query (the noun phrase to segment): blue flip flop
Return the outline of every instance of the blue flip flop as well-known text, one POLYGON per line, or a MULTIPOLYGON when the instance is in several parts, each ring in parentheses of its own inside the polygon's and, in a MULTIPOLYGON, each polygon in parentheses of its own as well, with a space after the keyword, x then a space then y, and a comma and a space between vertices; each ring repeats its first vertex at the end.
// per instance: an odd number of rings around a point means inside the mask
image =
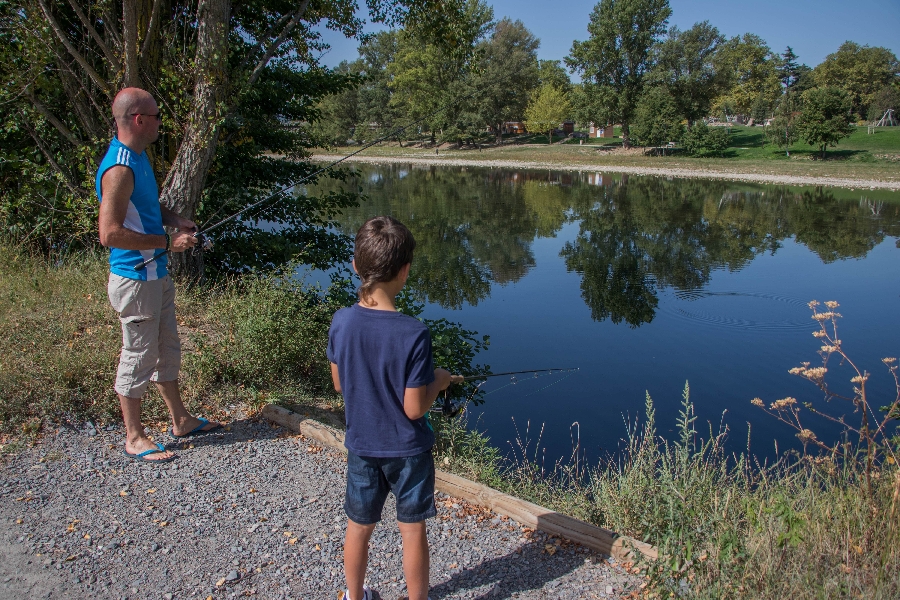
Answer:
POLYGON ((161 443, 157 443, 156 448, 147 450, 136 454, 132 454, 123 449, 123 453, 129 458, 143 462, 162 463, 170 462, 177 457, 174 455, 167 458, 155 459, 150 459, 146 458, 148 455, 158 453, 163 453, 167 451, 161 443))
POLYGON ((195 429, 188 433, 183 435, 175 435, 172 427, 169 428, 168 434, 175 438, 188 438, 208 434, 223 429, 222 425, 218 424, 213 428, 206 430, 202 428, 209 424, 209 422, 206 418, 198 417, 200 424, 195 429))

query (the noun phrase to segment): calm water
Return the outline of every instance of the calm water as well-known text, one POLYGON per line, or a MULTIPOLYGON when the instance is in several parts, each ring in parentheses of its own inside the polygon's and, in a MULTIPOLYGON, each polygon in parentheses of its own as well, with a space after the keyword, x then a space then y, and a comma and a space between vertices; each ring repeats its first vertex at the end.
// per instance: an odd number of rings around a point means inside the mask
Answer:
MULTIPOLYGON (((426 303, 425 317, 450 319, 491 338, 490 348, 478 358, 495 372, 554 367, 578 367, 579 372, 531 379, 494 378, 487 387, 486 404, 476 408, 480 426, 498 446, 508 448, 530 421, 532 441, 543 424, 543 444, 552 458, 570 453, 573 422, 580 426, 582 447, 593 457, 617 448, 626 432, 624 422, 642 414, 646 392, 655 400, 659 432, 671 437, 686 380, 698 413, 697 429, 704 434, 725 420, 734 451, 746 448, 748 424, 752 427, 751 450, 759 455, 772 455, 776 438, 780 448, 797 445, 792 431, 749 403, 757 395, 768 403, 788 395, 823 405, 813 385, 787 372, 804 361, 819 362, 808 300, 841 302, 840 338, 854 360, 874 374, 869 389, 887 405, 895 391, 880 358, 900 355, 900 193, 781 187, 712 181, 492 169, 358 166, 359 178, 344 185, 361 187, 369 200, 345 214, 341 225, 351 235, 367 217, 391 213, 410 227, 418 243, 409 284, 426 303)), ((803 424, 827 439, 838 432, 820 419, 809 417, 803 424)), ((831 382, 849 392, 849 373, 833 363, 831 382)), ((851 412, 836 401, 824 407, 836 415, 851 412)))

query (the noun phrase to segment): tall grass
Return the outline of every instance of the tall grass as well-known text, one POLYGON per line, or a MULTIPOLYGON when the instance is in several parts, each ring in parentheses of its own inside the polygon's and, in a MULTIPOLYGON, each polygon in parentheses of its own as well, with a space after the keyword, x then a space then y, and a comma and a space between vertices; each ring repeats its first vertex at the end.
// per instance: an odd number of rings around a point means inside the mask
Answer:
MULTIPOLYGON (((66 257, 61 263, 10 245, 0 244, 0 379, 0 433, 36 431, 42 420, 119 420, 119 403, 112 388, 121 346, 121 332, 117 316, 109 304, 106 292, 108 265, 105 256, 89 252, 66 257)), ((282 273, 264 277, 250 276, 220 283, 212 289, 188 291, 178 288, 176 308, 183 348, 182 393, 190 410, 224 417, 237 406, 259 407, 262 403, 288 399, 296 403, 335 402, 325 351, 328 328, 334 309, 321 293, 298 287, 282 273)), ((149 401, 142 403, 145 421, 163 422, 167 418, 164 405, 151 385, 149 401)))
POLYGON ((699 435, 695 428, 694 408, 686 385, 678 422, 678 440, 667 441, 657 433, 653 400, 647 395, 644 423, 629 428, 626 449, 619 457, 589 467, 574 459, 548 466, 541 461, 538 440, 520 439, 515 461, 506 461, 477 433, 455 424, 456 442, 440 448, 443 467, 545 506, 658 546, 661 559, 639 565, 647 584, 641 593, 648 598, 822 599, 833 598, 897 599, 900 593, 900 471, 887 460, 872 472, 872 491, 867 490, 865 451, 840 460, 825 456, 786 456, 774 464, 762 464, 747 455, 729 455, 724 451, 725 427, 699 435))

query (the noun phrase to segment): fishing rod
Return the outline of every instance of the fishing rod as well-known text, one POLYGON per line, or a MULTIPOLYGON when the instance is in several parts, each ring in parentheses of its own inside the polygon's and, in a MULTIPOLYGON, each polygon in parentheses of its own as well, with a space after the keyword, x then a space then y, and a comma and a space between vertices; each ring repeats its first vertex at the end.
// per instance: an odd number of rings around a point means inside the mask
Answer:
MULTIPOLYGON (((481 93, 484 90, 477 90, 469 94, 458 98, 441 106, 417 120, 412 122, 366 144, 357 150, 338 159, 293 183, 282 188, 258 201, 243 208, 231 215, 208 227, 204 228, 202 232, 198 230, 193 235, 197 240, 202 249, 208 249, 212 247, 212 243, 207 234, 211 231, 237 218, 244 213, 262 205, 271 200, 277 198, 276 203, 282 199, 287 192, 352 157, 375 145, 391 138, 396 137, 407 129, 425 121, 430 118, 456 105, 481 93)), ((135 271, 139 271, 168 253, 168 250, 164 250, 133 267, 135 271)))
POLYGON ((542 369, 528 370, 508 372, 484 374, 464 377, 462 381, 472 381, 494 377, 500 376, 511 375, 527 374, 547 372, 552 375, 555 372, 570 372, 579 370, 579 368, 552 368, 548 369, 542 369))
POLYGON ((440 406, 433 407, 432 410, 450 418, 455 417, 473 400, 475 395, 488 378, 500 376, 510 376, 515 381, 515 375, 526 374, 534 374, 537 379, 540 373, 546 373, 549 375, 556 373, 570 373, 578 371, 580 368, 565 368, 559 369, 555 368, 553 369, 541 369, 485 374, 464 377, 462 381, 476 381, 481 380, 465 400, 460 402, 455 402, 450 399, 448 392, 444 389, 444 394, 443 401, 440 406))

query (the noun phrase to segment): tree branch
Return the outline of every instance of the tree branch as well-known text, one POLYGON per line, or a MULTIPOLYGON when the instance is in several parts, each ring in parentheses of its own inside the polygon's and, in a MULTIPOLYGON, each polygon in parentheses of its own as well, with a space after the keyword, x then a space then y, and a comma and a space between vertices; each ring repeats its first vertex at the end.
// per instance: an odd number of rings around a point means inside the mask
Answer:
POLYGON ((52 113, 37 99, 31 90, 27 90, 26 95, 30 101, 35 110, 43 116, 72 144, 76 146, 80 145, 80 140, 52 113))
POLYGON ((248 85, 252 86, 260 76, 263 70, 279 47, 299 22, 308 7, 310 0, 303 0, 297 10, 276 40, 271 43, 264 56, 259 62, 248 80, 248 85))
POLYGON ((109 91, 109 84, 100 76, 80 53, 75 48, 69 40, 52 14, 44 0, 38 0, 39 3, 51 27, 67 50, 104 93, 108 95, 109 91))
POLYGON ((116 27, 114 15, 108 10, 103 10, 104 27, 109 33, 114 43, 121 47, 122 43, 121 35, 116 27))
POLYGON ((69 0, 70 4, 85 27, 91 36, 100 47, 106 57, 116 72, 121 71, 121 64, 116 56, 111 50, 93 26, 81 8, 75 0, 69 0))
POLYGON ((38 147, 45 156, 50 164, 54 169, 61 176, 63 184, 69 189, 71 193, 77 196, 82 196, 81 190, 70 180, 70 176, 60 166, 49 151, 44 145, 42 141, 28 120, 27 116, 22 111, 21 115, 26 128, 30 136, 35 142, 38 147))
POLYGON ((154 3, 152 7, 150 21, 147 32, 144 39, 141 50, 141 56, 148 56, 151 41, 154 37, 160 21, 159 14, 162 4, 161 0, 154 0, 154 3))

